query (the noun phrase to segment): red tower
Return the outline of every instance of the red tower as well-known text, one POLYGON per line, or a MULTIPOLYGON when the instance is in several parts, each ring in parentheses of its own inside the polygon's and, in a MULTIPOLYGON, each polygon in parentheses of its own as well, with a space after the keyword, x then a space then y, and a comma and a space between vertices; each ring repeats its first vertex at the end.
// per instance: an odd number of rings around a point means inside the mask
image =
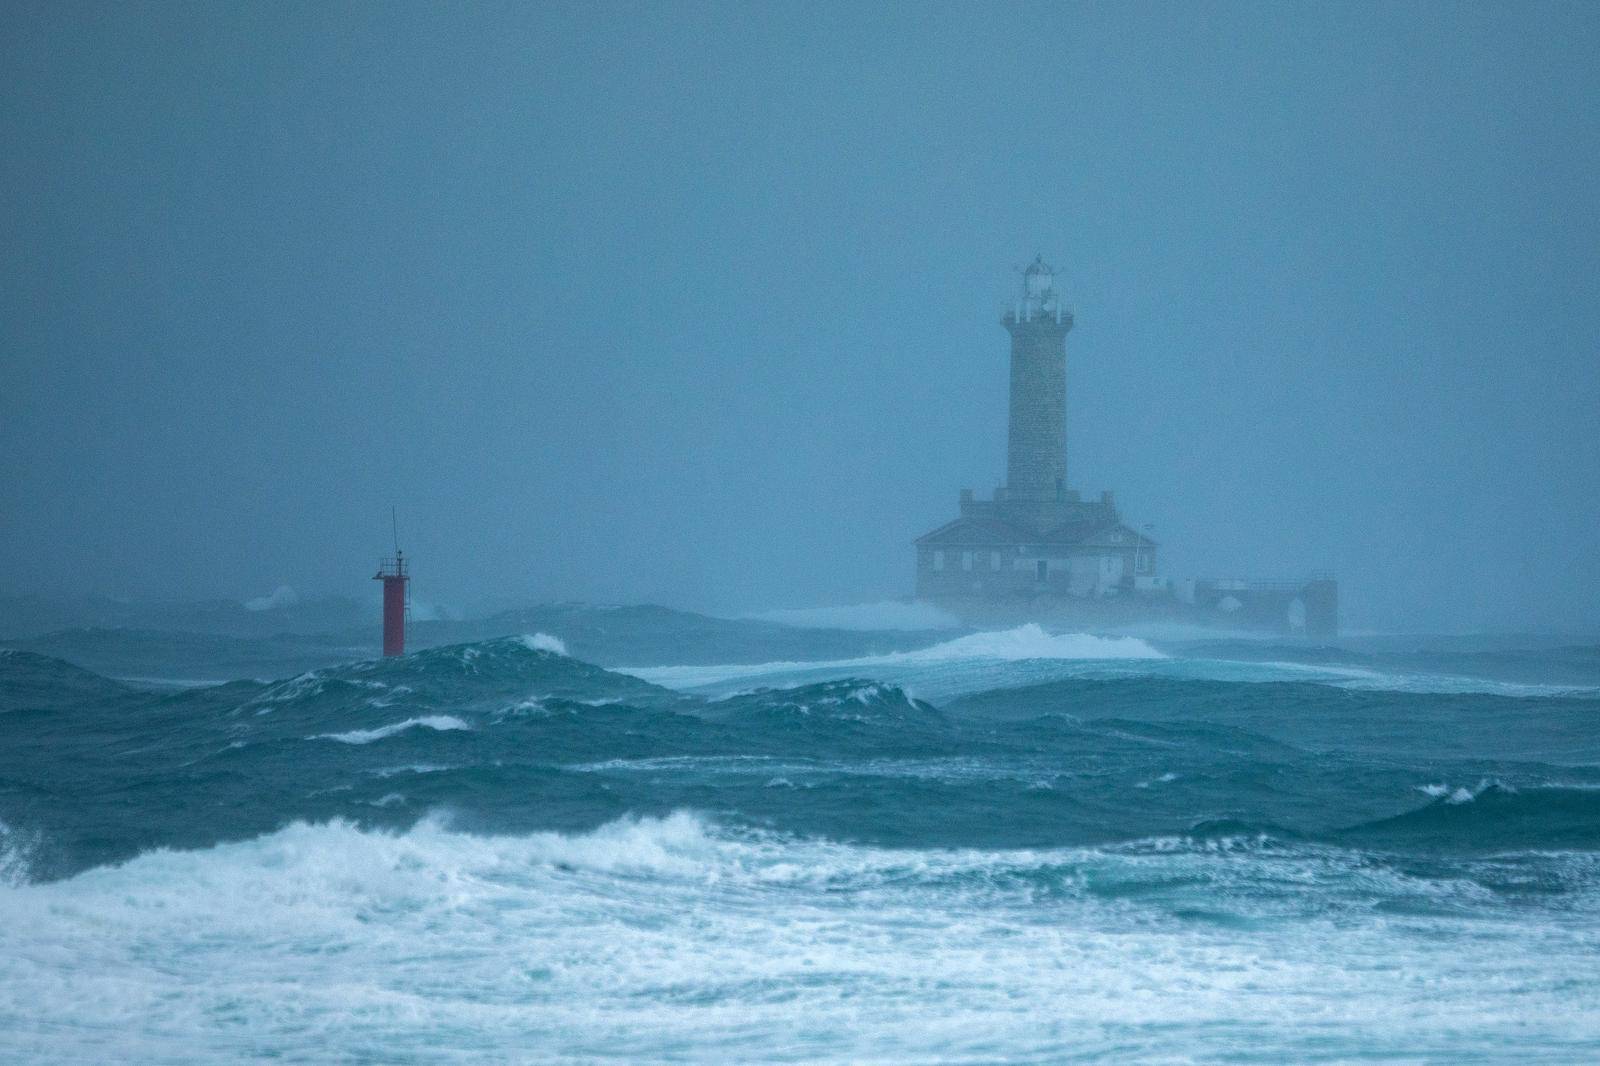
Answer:
POLYGON ((385 657, 403 655, 405 622, 408 599, 407 586, 409 580, 406 561, 398 549, 393 557, 381 559, 379 568, 373 579, 383 581, 383 653, 385 657))

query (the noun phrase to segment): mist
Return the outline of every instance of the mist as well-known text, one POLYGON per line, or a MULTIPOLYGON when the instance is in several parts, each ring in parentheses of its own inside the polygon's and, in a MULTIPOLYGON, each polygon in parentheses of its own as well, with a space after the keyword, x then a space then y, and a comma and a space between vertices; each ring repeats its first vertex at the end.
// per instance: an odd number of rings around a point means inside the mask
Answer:
POLYGON ((0 354, 0 593, 164 599, 337 593, 373 597, 372 563, 391 548, 391 507, 423 603, 652 602, 721 613, 821 607, 910 596, 913 539, 951 517, 959 488, 989 492, 1005 475, 1007 345, 998 317, 1036 253, 1060 269, 1077 326, 1068 341, 1068 480, 1088 497, 1111 488, 1130 524, 1153 527, 1167 574, 1339 574, 1346 626, 1358 629, 1600 630, 1600 368, 1599 15, 1593 5, 1377 5, 739 6, 673 5, 6 5, 0 40, 0 354))

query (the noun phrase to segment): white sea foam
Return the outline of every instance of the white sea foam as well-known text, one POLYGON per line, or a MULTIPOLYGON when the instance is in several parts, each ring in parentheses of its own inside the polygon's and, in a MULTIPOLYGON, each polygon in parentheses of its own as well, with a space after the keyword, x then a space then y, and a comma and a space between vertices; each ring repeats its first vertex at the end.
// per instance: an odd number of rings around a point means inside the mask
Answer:
POLYGON ((447 764, 417 763, 376 769, 367 772, 376 777, 381 779, 403 774, 426 774, 444 772, 460 768, 447 764))
POLYGON ((685 689, 705 688, 758 678, 768 683, 802 683, 820 678, 865 674, 897 681, 904 672, 917 676, 929 670, 979 662, 1010 663, 1038 660, 1083 662, 1113 660, 1165 659, 1165 655, 1144 641, 1133 637, 1104 637, 1083 633, 1051 634, 1038 625, 1031 623, 1008 630, 975 633, 920 649, 851 659, 820 661, 783 661, 763 663, 639 668, 619 667, 618 671, 670 687, 685 689))
POLYGON ((1162 659, 1167 656, 1138 637, 1106 637, 1083 633, 1051 634, 1035 623, 1031 623, 1006 630, 975 633, 924 649, 903 654, 914 662, 941 662, 987 659, 1014 661, 1035 659, 1058 660, 1162 659))
POLYGON ((467 730, 471 728, 467 723, 454 716, 437 715, 418 717, 368 730, 355 730, 347 732, 315 735, 305 739, 324 739, 358 745, 371 743, 412 728, 424 728, 440 731, 467 730))
POLYGON ((1101 680, 1144 677, 1253 683, 1302 682, 1355 690, 1450 694, 1485 694, 1517 698, 1600 697, 1598 687, 1532 683, 1442 674, 1389 672, 1348 664, 1283 660, 1241 660, 1190 657, 1161 650, 1139 637, 1079 633, 1051 634, 1034 623, 1006 630, 975 633, 921 649, 851 659, 687 666, 623 667, 616 669, 667 687, 718 695, 764 687, 786 687, 852 676, 864 676, 906 687, 916 684, 918 692, 936 703, 970 693, 1070 679, 1101 680))
MULTIPOLYGON (((0 888, 0 1057, 10 1061, 236 1061, 243 1058, 358 1060, 379 1049, 444 1061, 514 1059, 656 1061, 1041 1061, 1098 1056, 1140 1060, 1458 1057, 1585 1058, 1600 1042, 1594 893, 1565 900, 1567 918, 1513 915, 1477 882, 1410 878, 1335 850, 1240 854, 1183 847, 1030 851, 885 849, 724 833, 689 815, 615 822, 589 833, 491 837, 458 833, 434 820, 401 835, 359 830, 347 824, 297 825, 258 839, 192 852, 157 851, 57 883, 0 888), (1379 902, 1407 909, 1404 921, 1373 916, 1379 902)), ((1581 875, 1594 884, 1593 856, 1571 856, 1581 875)))
POLYGON ((524 645, 531 650, 550 652, 564 656, 568 655, 567 647, 560 638, 543 632, 539 632, 529 635, 524 635, 521 639, 524 645))
POLYGON ((26 884, 30 870, 31 856, 37 844, 37 835, 21 833, 0 819, 0 887, 26 884))
POLYGON ((1471 788, 1463 786, 1452 788, 1448 784, 1438 783, 1417 786, 1418 790, 1435 799, 1443 799, 1448 805, 1459 805, 1473 802, 1486 791, 1515 792, 1514 788, 1496 779, 1484 778, 1471 788))

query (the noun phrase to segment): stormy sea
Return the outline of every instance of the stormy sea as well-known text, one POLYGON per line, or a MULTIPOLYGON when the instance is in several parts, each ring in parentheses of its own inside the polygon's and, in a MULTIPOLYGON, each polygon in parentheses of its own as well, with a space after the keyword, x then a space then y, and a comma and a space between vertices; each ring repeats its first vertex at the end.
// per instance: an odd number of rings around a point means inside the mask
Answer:
POLYGON ((1573 1062, 1600 1059, 1600 648, 1537 638, 1362 637, 1326 644, 1188 635, 814 629, 638 608, 572 609, 535 616, 518 636, 440 629, 421 651, 381 660, 356 637, 212 636, 106 628, 9 641, 0 653, 0 1060, 21 1062, 200 1061, 1050 1062, 1083 1060, 1573 1062))

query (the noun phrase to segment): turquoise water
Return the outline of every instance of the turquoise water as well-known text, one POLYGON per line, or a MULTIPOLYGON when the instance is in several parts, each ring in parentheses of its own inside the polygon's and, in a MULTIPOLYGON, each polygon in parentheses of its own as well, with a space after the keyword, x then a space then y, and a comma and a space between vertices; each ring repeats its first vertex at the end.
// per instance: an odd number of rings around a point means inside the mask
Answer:
POLYGON ((504 638, 317 670, 291 679, 152 691, 25 651, 0 654, 0 1058, 30 1061, 232 1061, 242 1057, 423 1063, 487 1059, 666 1061, 1586 1061, 1600 1057, 1600 652, 1588 646, 1315 648, 1241 641, 1166 643, 1021 628, 877 654, 717 665, 705 656, 604 669, 565 654, 558 639, 504 638))

